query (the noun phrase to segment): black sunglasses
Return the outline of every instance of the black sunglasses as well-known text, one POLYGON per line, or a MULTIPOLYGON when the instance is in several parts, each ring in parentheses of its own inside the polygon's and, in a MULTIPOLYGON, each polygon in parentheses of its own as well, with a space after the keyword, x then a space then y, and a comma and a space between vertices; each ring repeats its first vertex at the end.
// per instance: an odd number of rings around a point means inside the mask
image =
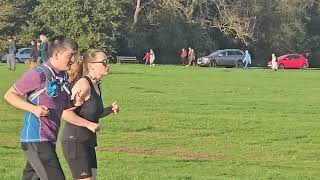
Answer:
POLYGON ((106 68, 108 65, 108 60, 104 60, 102 61, 98 61, 88 62, 91 63, 102 63, 106 68))

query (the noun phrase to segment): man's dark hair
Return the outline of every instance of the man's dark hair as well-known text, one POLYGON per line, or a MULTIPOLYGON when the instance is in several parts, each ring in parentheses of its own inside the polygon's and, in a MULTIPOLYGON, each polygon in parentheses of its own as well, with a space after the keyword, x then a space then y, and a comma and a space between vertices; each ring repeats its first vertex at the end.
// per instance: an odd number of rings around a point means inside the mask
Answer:
POLYGON ((49 57, 52 57, 53 53, 53 52, 58 51, 64 51, 68 48, 70 48, 74 50, 75 51, 77 51, 78 47, 78 44, 73 40, 72 39, 65 36, 56 36, 52 38, 49 43, 49 57))

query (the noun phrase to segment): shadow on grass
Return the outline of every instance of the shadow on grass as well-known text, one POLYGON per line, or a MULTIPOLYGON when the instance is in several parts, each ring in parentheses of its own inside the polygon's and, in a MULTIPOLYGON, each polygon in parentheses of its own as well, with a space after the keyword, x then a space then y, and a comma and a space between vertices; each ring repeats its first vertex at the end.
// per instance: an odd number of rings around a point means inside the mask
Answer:
POLYGON ((175 157, 181 158, 185 158, 185 160, 194 161, 210 161, 221 160, 225 160, 227 159, 225 156, 221 155, 212 155, 205 153, 199 153, 183 151, 178 151, 175 149, 145 149, 141 148, 123 147, 116 147, 110 148, 102 147, 98 147, 97 150, 100 151, 106 151, 116 153, 122 153, 138 155, 151 156, 175 157))
POLYGON ((183 159, 181 160, 176 160, 176 162, 181 163, 206 163, 211 161, 209 160, 204 160, 194 159, 196 160, 192 159, 183 159))
POLYGON ((159 94, 163 94, 166 93, 161 91, 155 90, 145 90, 147 91, 143 91, 143 93, 152 93, 159 94))
POLYGON ((11 150, 15 149, 14 150, 20 149, 20 147, 11 146, 1 145, 0 144, 0 148, 6 149, 8 150, 12 149, 11 150))
POLYGON ((155 128, 156 127, 150 126, 146 126, 148 127, 144 127, 135 129, 125 129, 124 132, 154 132, 155 128))
POLYGON ((110 72, 110 76, 111 74, 124 75, 137 75, 140 74, 138 75, 142 74, 146 74, 144 73, 130 72, 110 72))
POLYGON ((141 87, 129 87, 129 89, 133 89, 138 90, 145 89, 141 87))
POLYGON ((141 92, 142 93, 154 93, 159 94, 163 94, 166 92, 155 90, 143 90, 146 88, 135 86, 131 87, 128 88, 130 89, 137 90, 141 92))

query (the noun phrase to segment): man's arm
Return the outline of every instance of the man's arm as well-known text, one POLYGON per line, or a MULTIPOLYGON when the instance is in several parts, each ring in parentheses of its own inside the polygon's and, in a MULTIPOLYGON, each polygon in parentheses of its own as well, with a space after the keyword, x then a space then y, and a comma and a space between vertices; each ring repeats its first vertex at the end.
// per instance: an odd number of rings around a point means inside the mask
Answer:
POLYGON ((49 109, 44 106, 36 106, 24 100, 22 95, 19 94, 14 87, 12 87, 5 93, 4 98, 5 100, 12 105, 17 108, 27 111, 31 112, 37 116, 38 117, 43 116, 47 116, 49 112, 48 110, 49 109))
POLYGON ((62 117, 65 121, 75 125, 88 128, 90 130, 94 133, 98 131, 99 131, 99 124, 91 122, 83 118, 82 118, 76 114, 73 110, 69 109, 63 111, 62 117))

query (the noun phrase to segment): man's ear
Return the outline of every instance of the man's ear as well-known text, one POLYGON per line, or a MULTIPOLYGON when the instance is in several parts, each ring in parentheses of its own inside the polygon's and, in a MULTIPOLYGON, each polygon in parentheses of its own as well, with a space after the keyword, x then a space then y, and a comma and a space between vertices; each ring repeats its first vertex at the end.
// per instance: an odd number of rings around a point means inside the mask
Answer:
POLYGON ((53 60, 54 59, 58 59, 58 54, 59 52, 58 51, 54 51, 52 55, 53 60))

